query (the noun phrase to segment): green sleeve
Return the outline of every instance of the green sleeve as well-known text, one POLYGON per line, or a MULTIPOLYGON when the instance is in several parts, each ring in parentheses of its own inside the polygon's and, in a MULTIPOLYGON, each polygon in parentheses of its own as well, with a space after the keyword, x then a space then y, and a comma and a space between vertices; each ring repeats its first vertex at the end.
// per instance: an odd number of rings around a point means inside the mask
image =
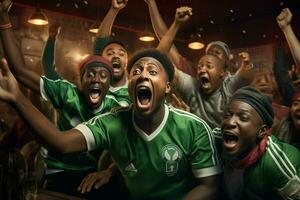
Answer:
POLYGON ((78 94, 77 91, 76 87, 70 83, 64 80, 53 80, 49 79, 44 76, 41 77, 40 87, 41 95, 46 101, 50 101, 56 109, 57 108, 62 108, 67 99, 75 99, 78 94))
POLYGON ((46 77, 53 80, 61 79, 61 78, 57 73, 55 69, 55 63, 54 65, 55 57, 54 59, 55 51, 55 40, 56 39, 49 37, 47 41, 43 52, 42 59, 42 63, 46 77))
POLYGON ((210 128, 203 120, 199 119, 198 123, 194 126, 193 130, 193 139, 191 151, 191 155, 190 160, 194 175, 197 177, 204 177, 219 174, 221 171, 220 165, 219 158, 216 147, 215 146, 214 139, 210 128))
POLYGON ((107 123, 111 120, 110 117, 111 113, 104 113, 106 114, 98 115, 88 121, 78 125, 75 129, 79 130, 83 135, 85 139, 87 147, 87 150, 90 151, 99 148, 109 149, 110 144, 109 142, 111 138, 109 136, 111 135, 108 133, 109 128, 107 127, 109 123, 107 123))
POLYGON ((289 182, 291 180, 295 178, 299 179, 300 175, 300 152, 294 147, 288 144, 283 143, 278 141, 276 138, 271 136, 268 140, 268 145, 266 157, 265 168, 264 170, 267 175, 267 179, 269 183, 270 187, 278 189, 284 188, 289 182))

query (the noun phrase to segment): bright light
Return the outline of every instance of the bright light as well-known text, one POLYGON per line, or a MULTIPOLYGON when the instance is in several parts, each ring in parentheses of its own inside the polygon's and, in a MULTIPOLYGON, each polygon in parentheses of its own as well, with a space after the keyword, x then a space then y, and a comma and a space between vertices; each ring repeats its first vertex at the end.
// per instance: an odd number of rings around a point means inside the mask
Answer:
POLYGON ((204 46, 204 44, 200 42, 194 41, 196 42, 192 42, 188 44, 188 47, 191 49, 198 50, 203 48, 204 46))
POLYGON ((96 33, 98 32, 98 28, 91 28, 90 27, 89 32, 97 34, 96 33))
POLYGON ((141 35, 139 38, 140 41, 149 42, 153 41, 156 39, 150 34, 143 34, 145 35, 141 35))
POLYGON ((28 19, 28 22, 35 25, 47 25, 48 23, 48 21, 41 19, 28 19))
POLYGON ((48 20, 46 14, 45 16, 39 8, 36 9, 36 10, 27 21, 29 23, 36 25, 46 25, 48 24, 48 20))

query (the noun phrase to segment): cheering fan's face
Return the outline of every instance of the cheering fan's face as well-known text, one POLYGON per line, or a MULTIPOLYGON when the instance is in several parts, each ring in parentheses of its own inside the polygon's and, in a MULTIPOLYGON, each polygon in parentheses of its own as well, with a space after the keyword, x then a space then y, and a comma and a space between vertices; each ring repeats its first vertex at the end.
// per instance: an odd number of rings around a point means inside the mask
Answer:
POLYGON ((122 79, 125 74, 125 70, 127 66, 128 59, 128 55, 126 50, 119 44, 115 43, 111 43, 104 48, 102 56, 111 62, 113 66, 113 73, 112 75, 113 81, 117 81, 122 79))
POLYGON ((87 66, 84 70, 81 81, 81 89, 85 97, 86 101, 91 109, 95 109, 99 107, 102 103, 102 102, 106 95, 109 88, 110 82, 110 74, 108 70, 104 67, 94 67, 96 66, 91 67, 87 66))
POLYGON ((199 81, 199 86, 201 91, 206 94, 211 94, 218 89, 221 85, 224 79, 225 73, 224 69, 224 65, 221 60, 217 57, 213 55, 204 55, 204 56, 200 58, 197 69, 197 78, 199 81))
POLYGON ((135 111, 141 116, 149 116, 154 112, 164 103, 166 94, 170 91, 170 82, 168 81, 168 77, 166 72, 164 68, 160 62, 154 58, 150 57, 142 57, 134 63, 130 71, 129 78, 129 83, 128 87, 130 96, 132 100, 135 111))
POLYGON ((232 101, 224 114, 224 118, 222 123, 221 128, 223 139, 223 147, 227 156, 231 159, 241 159, 251 151, 257 144, 260 139, 259 136, 259 131, 261 128, 263 123, 261 118, 254 108, 248 104, 244 102, 236 100, 238 101, 232 101))

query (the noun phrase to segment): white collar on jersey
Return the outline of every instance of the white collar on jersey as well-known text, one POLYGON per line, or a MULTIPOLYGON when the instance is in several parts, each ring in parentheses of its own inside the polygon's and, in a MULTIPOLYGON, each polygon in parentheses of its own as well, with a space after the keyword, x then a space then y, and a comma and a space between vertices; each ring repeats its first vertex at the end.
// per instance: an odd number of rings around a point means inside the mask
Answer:
POLYGON ((145 133, 142 129, 139 128, 137 124, 136 124, 134 119, 134 115, 132 115, 132 119, 134 127, 138 134, 146 141, 150 141, 154 139, 161 131, 166 123, 167 120, 169 115, 169 109, 167 105, 165 103, 164 107, 165 111, 163 120, 162 121, 158 127, 149 135, 145 133))
POLYGON ((120 89, 124 88, 128 88, 128 81, 126 78, 126 81, 124 85, 118 87, 114 87, 110 86, 109 89, 109 91, 114 92, 115 92, 120 89))
POLYGON ((104 101, 105 97, 104 97, 100 106, 99 107, 92 110, 91 110, 93 114, 96 114, 94 115, 99 114, 99 112, 103 109, 104 105, 104 101))

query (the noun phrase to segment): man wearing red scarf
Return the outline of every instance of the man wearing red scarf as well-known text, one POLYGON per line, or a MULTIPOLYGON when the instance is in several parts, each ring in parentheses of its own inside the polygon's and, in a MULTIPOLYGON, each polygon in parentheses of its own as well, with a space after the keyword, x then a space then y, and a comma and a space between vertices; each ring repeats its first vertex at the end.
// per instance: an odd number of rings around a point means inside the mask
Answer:
POLYGON ((227 199, 270 199, 274 200, 279 199, 300 199, 300 152, 294 147, 280 141, 271 134, 271 130, 274 114, 269 99, 253 87, 245 87, 238 90, 232 97, 225 113, 221 128, 223 137, 223 158, 225 162, 223 190, 227 199))

